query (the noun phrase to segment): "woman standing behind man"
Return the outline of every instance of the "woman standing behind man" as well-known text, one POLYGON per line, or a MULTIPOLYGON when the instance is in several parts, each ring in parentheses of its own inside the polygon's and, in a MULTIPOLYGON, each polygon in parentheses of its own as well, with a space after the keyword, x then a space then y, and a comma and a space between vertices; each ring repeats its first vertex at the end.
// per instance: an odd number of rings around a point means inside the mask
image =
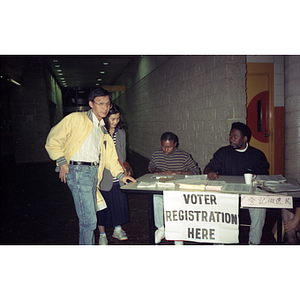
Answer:
MULTIPOLYGON (((121 225, 129 221, 129 212, 126 194, 120 191, 120 186, 124 184, 111 175, 110 171, 104 168, 103 179, 100 185, 100 189, 108 208, 98 211, 97 214, 98 228, 100 232, 99 245, 107 245, 108 243, 105 230, 106 227, 115 227, 112 237, 113 237, 119 240, 127 240, 128 238, 125 232, 122 228, 121 225)), ((122 163, 126 161, 126 137, 125 132, 122 128, 124 127, 124 122, 119 108, 117 105, 113 104, 108 114, 104 119, 106 129, 111 136, 115 144, 118 156, 122 163)))

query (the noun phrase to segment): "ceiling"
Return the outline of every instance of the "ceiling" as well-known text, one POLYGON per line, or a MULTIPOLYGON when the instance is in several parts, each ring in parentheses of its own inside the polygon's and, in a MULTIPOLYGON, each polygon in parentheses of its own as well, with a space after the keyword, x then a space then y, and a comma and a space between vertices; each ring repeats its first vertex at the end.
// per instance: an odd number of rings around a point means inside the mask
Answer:
MULTIPOLYGON (((39 60, 44 58, 48 66, 49 66, 61 87, 75 88, 94 88, 98 86, 109 85, 114 85, 117 79, 135 55, 38 55, 35 57, 39 60)), ((33 63, 31 59, 35 56, 17 55, 11 55, 7 56, 0 56, 0 61, 3 61, 11 70, 13 74, 22 76, 24 65, 33 63)), ((0 67, 0 71, 4 71, 0 67)))
POLYGON ((108 55, 56 55, 46 56, 46 60, 53 73, 62 87, 85 87, 91 88, 104 85, 113 85, 130 61, 135 56, 131 55, 118 56, 108 55))

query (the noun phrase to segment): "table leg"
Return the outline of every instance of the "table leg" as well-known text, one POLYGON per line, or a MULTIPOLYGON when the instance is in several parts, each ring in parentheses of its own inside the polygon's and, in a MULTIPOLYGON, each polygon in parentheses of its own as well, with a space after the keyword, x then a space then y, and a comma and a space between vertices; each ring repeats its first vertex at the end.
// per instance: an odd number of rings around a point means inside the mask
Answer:
POLYGON ((277 243, 280 244, 282 243, 282 220, 281 209, 278 209, 277 214, 277 243))
POLYGON ((148 194, 148 211, 149 229, 149 243, 151 244, 155 244, 155 230, 154 217, 153 200, 153 194, 148 194))

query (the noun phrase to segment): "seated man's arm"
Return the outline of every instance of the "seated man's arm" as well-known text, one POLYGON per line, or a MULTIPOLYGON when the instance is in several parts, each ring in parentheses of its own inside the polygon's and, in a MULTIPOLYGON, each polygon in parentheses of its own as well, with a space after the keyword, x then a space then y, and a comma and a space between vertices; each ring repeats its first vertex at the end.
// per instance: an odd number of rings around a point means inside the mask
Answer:
POLYGON ((222 148, 221 148, 214 153, 212 158, 209 163, 208 163, 204 169, 203 173, 206 174, 209 180, 213 180, 219 178, 218 172, 222 167, 222 161, 224 161, 225 157, 224 151, 225 147, 224 147, 222 148))
POLYGON ((217 172, 216 172, 212 169, 209 167, 205 167, 204 172, 204 174, 207 174, 208 179, 211 180, 217 179, 219 177, 217 172))
POLYGON ((163 171, 157 167, 155 163, 155 159, 153 158, 155 158, 154 154, 152 154, 151 159, 148 164, 148 171, 152 173, 160 173, 163 171))
POLYGON ((156 167, 152 167, 154 168, 149 169, 151 173, 157 173, 155 174, 160 173, 164 172, 160 169, 156 167))

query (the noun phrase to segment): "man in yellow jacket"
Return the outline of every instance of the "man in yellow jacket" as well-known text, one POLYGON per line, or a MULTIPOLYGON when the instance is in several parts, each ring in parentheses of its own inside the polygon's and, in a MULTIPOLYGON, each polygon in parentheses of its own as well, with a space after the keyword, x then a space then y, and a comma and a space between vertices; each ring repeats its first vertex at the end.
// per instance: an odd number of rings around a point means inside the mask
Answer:
POLYGON ((106 208, 105 202, 98 188, 103 176, 103 172, 104 168, 108 169, 112 175, 126 184, 127 180, 137 182, 134 178, 124 175, 121 165, 119 164, 114 142, 105 129, 103 119, 108 113, 111 106, 111 97, 109 92, 101 88, 98 88, 90 93, 88 100, 91 108, 88 112, 78 112, 72 113, 63 118, 58 124, 51 129, 46 141, 46 149, 51 159, 56 161, 57 166, 56 170, 59 174, 61 181, 68 184, 73 196, 75 207, 79 221, 79 244, 84 245, 89 245, 94 244, 94 231, 97 225, 96 211, 106 208))

